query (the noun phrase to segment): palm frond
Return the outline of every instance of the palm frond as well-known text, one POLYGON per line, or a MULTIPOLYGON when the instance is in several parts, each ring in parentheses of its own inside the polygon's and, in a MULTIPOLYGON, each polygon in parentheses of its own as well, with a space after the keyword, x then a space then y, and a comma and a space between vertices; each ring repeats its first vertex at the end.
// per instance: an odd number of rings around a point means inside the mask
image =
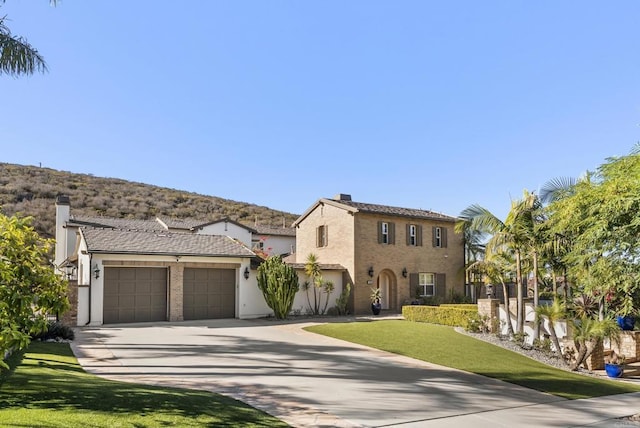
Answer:
POLYGON ((569 192, 575 185, 578 181, 573 177, 557 177, 550 180, 545 183, 540 190, 540 200, 544 203, 548 203, 552 202, 556 200, 563 195, 569 192))
POLYGON ((37 71, 44 73, 48 70, 43 57, 24 39, 20 37, 14 37, 4 22, 6 17, 0 19, 0 74, 7 74, 12 76, 16 76, 24 74, 32 74, 37 71))

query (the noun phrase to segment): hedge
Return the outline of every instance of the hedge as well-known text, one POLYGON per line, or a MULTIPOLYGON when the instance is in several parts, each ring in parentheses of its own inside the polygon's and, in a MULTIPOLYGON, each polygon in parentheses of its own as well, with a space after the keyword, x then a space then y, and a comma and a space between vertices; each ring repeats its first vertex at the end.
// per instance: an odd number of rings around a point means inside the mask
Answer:
POLYGON ((438 307, 417 305, 402 306, 402 315, 407 321, 422 322, 452 326, 457 326, 466 327, 469 318, 478 315, 477 305, 443 305, 438 307), (458 306, 473 306, 471 307, 460 307, 458 306))
POLYGON ((477 304, 441 304, 440 307, 454 308, 465 309, 472 309, 477 311, 477 304))

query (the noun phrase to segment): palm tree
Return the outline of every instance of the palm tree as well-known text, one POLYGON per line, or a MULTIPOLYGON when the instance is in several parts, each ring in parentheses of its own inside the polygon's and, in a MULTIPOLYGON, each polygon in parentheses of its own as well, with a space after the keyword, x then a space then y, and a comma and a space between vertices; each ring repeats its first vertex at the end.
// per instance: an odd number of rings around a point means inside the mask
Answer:
POLYGON ((310 308, 316 316, 320 311, 320 304, 321 294, 319 297, 319 290, 323 281, 322 276, 321 268, 316 255, 311 252, 307 257, 304 269, 305 273, 312 283, 313 289, 314 302, 312 307, 308 292, 309 286, 309 282, 305 282, 303 287, 307 293, 307 298, 310 308))
MULTIPOLYGON (((566 306, 561 300, 556 297, 552 305, 537 306, 535 309, 537 319, 539 323, 541 317, 546 317, 549 324, 549 334, 558 354, 563 358, 562 352, 555 328, 557 322, 565 318, 567 313, 566 306)), ((562 358, 563 361, 566 365, 566 360, 562 358)))
MULTIPOLYGON (((24 38, 15 36, 11 32, 5 23, 6 15, 0 18, 0 74, 7 74, 12 76, 29 75, 37 71, 43 73, 47 71, 47 67, 44 59, 35 48, 28 43, 24 38)), ((56 0, 51 0, 50 3, 55 6, 57 4, 56 0)), ((0 3, 4 3, 4 0, 0 0, 0 3)))
POLYGON ((511 319, 511 314, 509 304, 509 294, 508 287, 506 283, 506 279, 510 272, 513 261, 508 254, 503 253, 495 254, 488 253, 486 260, 477 260, 469 266, 468 269, 472 269, 483 273, 491 283, 499 283, 502 285, 503 293, 503 298, 506 315, 506 321, 508 335, 511 339, 514 335, 514 331, 511 319))
POLYGON ((504 223, 488 210, 476 204, 470 206, 461 212, 459 221, 468 222, 470 228, 493 235, 487 244, 487 250, 495 253, 510 252, 514 254, 515 261, 517 296, 517 333, 524 333, 524 299, 522 283, 522 256, 527 244, 530 240, 528 228, 523 225, 527 221, 526 210, 528 205, 520 201, 512 201, 510 210, 504 223))
POLYGON ((485 233, 471 227, 470 221, 466 221, 465 219, 459 219, 455 225, 455 229, 456 233, 461 233, 463 236, 465 248, 465 284, 471 284, 474 288, 473 296, 475 299, 476 293, 475 291, 476 273, 474 269, 469 269, 470 266, 484 258, 486 235, 485 233))

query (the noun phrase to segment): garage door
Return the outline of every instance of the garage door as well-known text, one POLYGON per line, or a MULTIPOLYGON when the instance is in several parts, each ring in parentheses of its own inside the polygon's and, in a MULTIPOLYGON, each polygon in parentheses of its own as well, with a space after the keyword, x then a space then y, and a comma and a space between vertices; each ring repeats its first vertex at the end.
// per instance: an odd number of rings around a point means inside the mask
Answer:
POLYGON ((236 273, 234 269, 205 269, 185 268, 183 280, 183 315, 185 320, 209 319, 224 318, 235 318, 235 291, 236 273))
POLYGON ((167 320, 167 270, 163 268, 104 268, 104 302, 103 323, 119 323, 161 321, 167 320))

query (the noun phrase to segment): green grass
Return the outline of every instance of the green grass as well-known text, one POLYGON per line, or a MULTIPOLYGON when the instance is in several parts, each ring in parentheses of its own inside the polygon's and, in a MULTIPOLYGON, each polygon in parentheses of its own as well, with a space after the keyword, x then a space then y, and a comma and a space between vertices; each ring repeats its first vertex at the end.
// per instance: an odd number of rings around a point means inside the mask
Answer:
POLYGON ((475 373, 570 399, 578 399, 640 391, 640 385, 590 377, 553 368, 519 354, 456 332, 452 327, 398 320, 384 320, 371 322, 336 323, 314 326, 305 329, 309 331, 395 353, 436 364, 475 373))
POLYGON ((285 423, 234 399, 203 391, 155 387, 107 380, 84 372, 73 355, 68 344, 33 342, 21 359, 13 357, 12 364, 18 364, 14 372, 0 383, 0 424, 4 427, 163 427, 169 426, 192 427, 287 427, 285 423))

